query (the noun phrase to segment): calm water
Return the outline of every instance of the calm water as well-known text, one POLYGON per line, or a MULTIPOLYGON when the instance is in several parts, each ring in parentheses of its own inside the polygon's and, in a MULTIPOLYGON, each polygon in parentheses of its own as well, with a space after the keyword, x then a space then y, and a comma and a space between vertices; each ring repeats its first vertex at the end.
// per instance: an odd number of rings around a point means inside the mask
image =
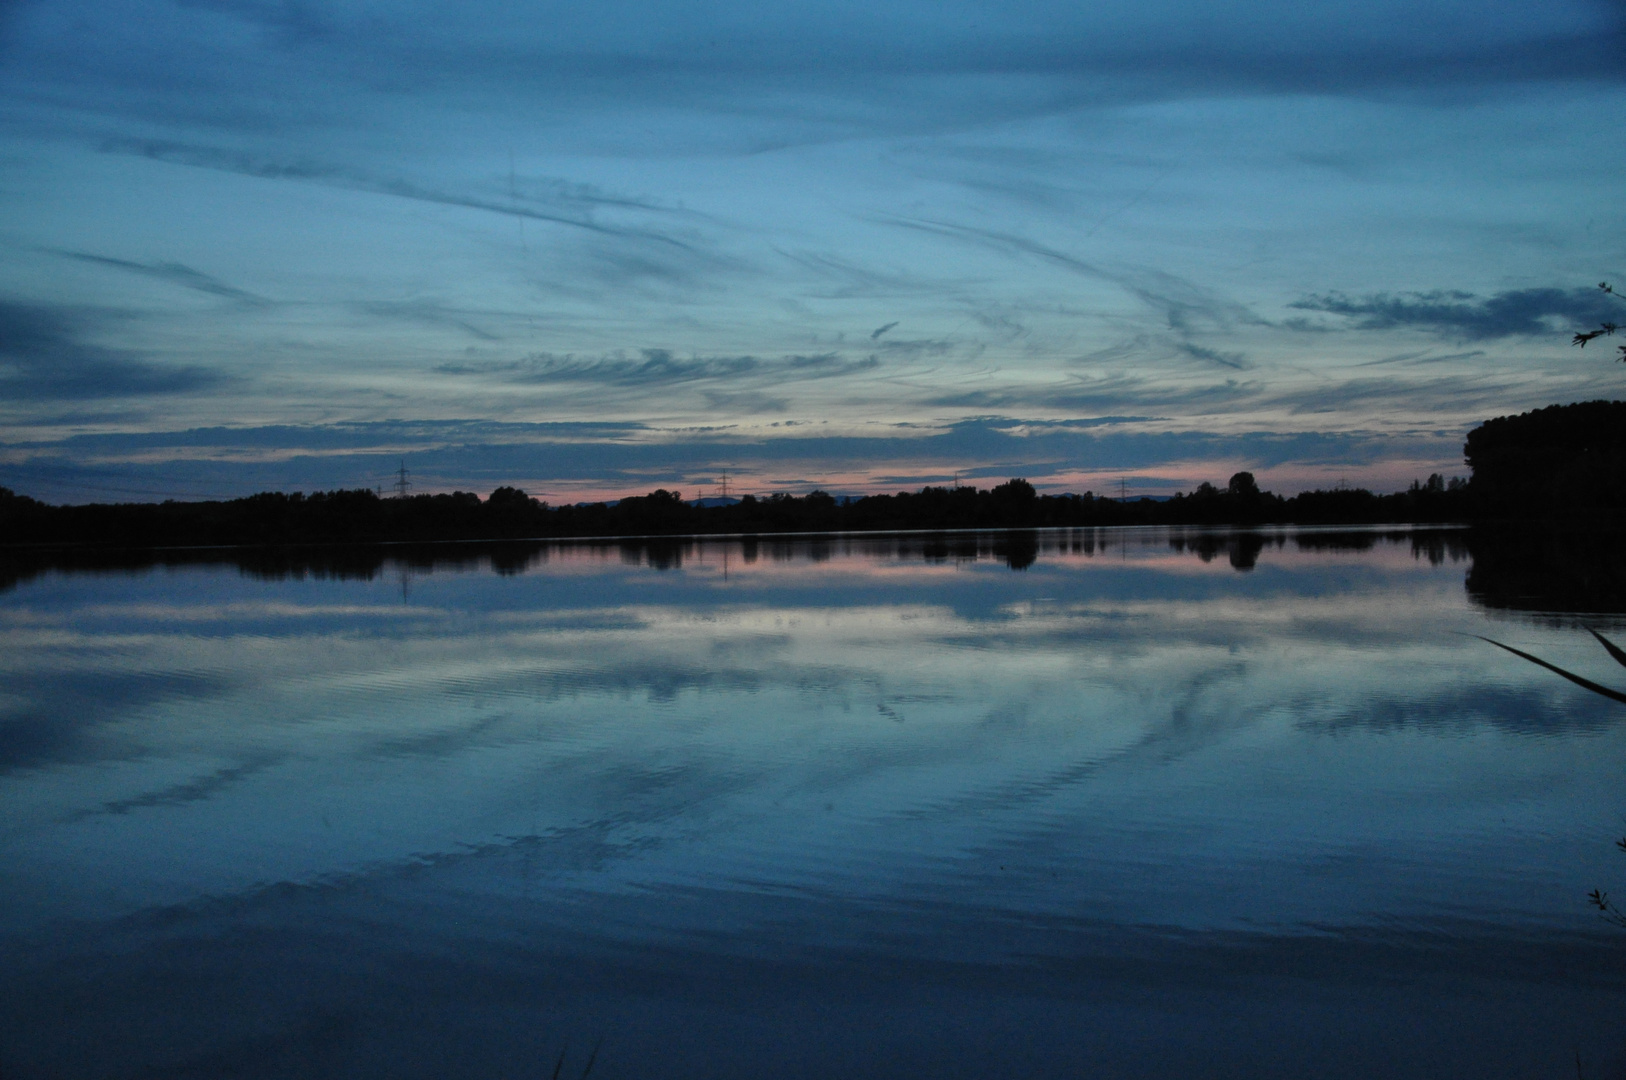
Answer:
POLYGON ((1625 709, 1472 637, 1487 634, 1616 687, 1626 678, 1582 627, 1626 630, 1596 586, 1577 587, 1590 614, 1567 616, 1502 572, 1458 534, 1248 535, 1083 530, 1011 536, 836 538, 321 554, 315 563, 208 561, 113 569, 12 568, 0 608, 0 1076, 528 1077, 579 1076, 596 1044, 593 1077, 1558 1077, 1615 1075, 1626 1058, 1626 933, 1602 923, 1585 898, 1594 886, 1626 888, 1625 709))

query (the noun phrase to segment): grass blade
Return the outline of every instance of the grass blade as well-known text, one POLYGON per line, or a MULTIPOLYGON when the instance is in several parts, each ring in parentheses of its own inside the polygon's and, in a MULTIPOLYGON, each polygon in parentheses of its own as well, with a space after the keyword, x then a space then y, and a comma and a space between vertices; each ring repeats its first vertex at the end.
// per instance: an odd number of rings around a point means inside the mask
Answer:
POLYGON ((586 1080, 591 1072, 603 1040, 600 1038, 595 1044, 581 1075, 581 1080, 586 1080))
POLYGON ((1608 652, 1610 656, 1623 666, 1626 666, 1626 652, 1605 638, 1597 631, 1589 627, 1588 631, 1601 643, 1608 652))
POLYGON ((1549 670, 1578 685, 1600 695, 1622 703, 1626 703, 1626 695, 1568 671, 1523 651, 1486 637, 1474 635, 1480 639, 1549 670))

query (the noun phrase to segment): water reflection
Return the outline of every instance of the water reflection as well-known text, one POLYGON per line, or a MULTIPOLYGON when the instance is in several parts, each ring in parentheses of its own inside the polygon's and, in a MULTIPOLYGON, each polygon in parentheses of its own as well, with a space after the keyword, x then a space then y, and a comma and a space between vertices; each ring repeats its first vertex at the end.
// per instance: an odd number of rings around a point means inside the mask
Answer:
POLYGON ((570 1040, 574 1062, 603 1034, 594 1076, 1557 1075, 1580 1050, 1600 1075, 1618 1046, 1623 940, 1586 908, 1585 891, 1613 878, 1623 741, 1621 708, 1471 637, 1486 631, 1578 671, 1596 659, 1565 623, 1471 600, 1479 549, 1460 531, 1142 530, 794 537, 173 555, 154 561, 13 562, 0 608, 0 1071, 7 1075, 540 1075, 570 1040))
POLYGON ((1475 601, 1489 608, 1533 613, 1540 617, 1573 623, 1571 614, 1615 616, 1626 609, 1626 535, 1618 530, 1598 528, 1477 530, 1466 537, 1472 562, 1465 585, 1475 601))
POLYGON ((1383 546, 1405 546, 1434 565, 1463 562, 1477 550, 1493 551, 1484 559, 1508 567, 1523 563, 1529 579, 1541 578, 1542 570, 1530 568, 1531 560, 1561 559, 1571 570, 1615 572, 1606 543, 1595 537, 1554 550, 1539 537, 1523 539, 1511 550, 1503 534, 1479 534, 1457 529, 1247 529, 1151 527, 1147 528, 968 531, 886 534, 746 536, 742 538, 654 537, 610 541, 521 541, 272 548, 139 550, 35 549, 0 553, 0 593, 47 572, 124 573, 160 568, 232 566, 253 579, 371 580, 383 573, 482 570, 508 576, 544 567, 553 559, 603 557, 613 550, 625 565, 677 571, 707 551, 732 554, 747 566, 764 556, 773 562, 825 562, 834 557, 941 563, 999 562, 1013 570, 1026 570, 1042 557, 1188 553, 1207 564, 1222 554, 1233 570, 1252 570, 1263 551, 1360 552, 1383 546))

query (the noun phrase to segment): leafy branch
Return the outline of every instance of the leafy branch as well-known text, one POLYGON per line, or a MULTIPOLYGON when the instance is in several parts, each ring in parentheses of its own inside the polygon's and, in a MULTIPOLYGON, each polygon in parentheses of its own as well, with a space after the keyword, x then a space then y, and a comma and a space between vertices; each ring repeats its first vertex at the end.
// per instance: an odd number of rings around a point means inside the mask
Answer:
MULTIPOLYGON (((1597 330, 1576 333, 1572 341, 1573 345, 1584 348, 1587 343, 1600 336, 1612 336, 1620 326, 1611 322, 1603 322, 1597 330)), ((1621 298, 1621 294, 1617 293, 1607 282, 1601 282, 1598 287, 1609 295, 1621 298)), ((1622 361, 1626 363, 1626 345, 1621 345, 1619 349, 1622 361)))

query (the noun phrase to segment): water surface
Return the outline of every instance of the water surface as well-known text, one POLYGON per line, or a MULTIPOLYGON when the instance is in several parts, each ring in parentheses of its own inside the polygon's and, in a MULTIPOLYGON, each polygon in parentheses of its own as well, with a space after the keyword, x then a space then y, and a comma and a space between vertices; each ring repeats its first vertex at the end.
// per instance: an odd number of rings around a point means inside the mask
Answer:
POLYGON ((1486 634, 1614 686, 1626 680, 1581 626, 1626 627, 1606 602, 1577 615, 1487 574, 1498 563, 1457 533, 1210 532, 1152 529, 974 535, 749 539, 177 556, 152 566, 12 565, 0 613, 0 1075, 546 1077, 560 1056, 600 1077, 1545 1076, 1606 1075, 1625 1059, 1626 933, 1600 922, 1585 893, 1626 881, 1623 708, 1482 642, 1486 634))

